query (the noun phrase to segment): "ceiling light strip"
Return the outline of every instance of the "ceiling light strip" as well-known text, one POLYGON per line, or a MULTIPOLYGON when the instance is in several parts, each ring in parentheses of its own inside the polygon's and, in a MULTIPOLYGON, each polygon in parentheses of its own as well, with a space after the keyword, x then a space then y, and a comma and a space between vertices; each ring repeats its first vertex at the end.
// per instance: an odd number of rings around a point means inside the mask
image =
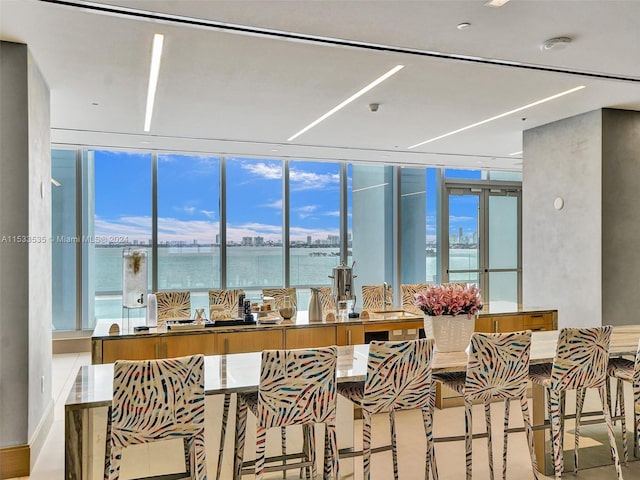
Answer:
POLYGON ((519 155, 523 153, 523 151, 519 151, 515 152, 508 154, 510 156, 514 156, 519 155))
POLYGON ((154 105, 158 79, 163 47, 164 35, 160 34, 154 34, 153 43, 150 67, 149 80, 147 94, 146 111, 145 116, 144 131, 149 133, 154 105))
POLYGON ((401 197, 406 197, 410 196, 421 195, 426 193, 426 191, 420 191, 416 192, 409 193, 403 194, 401 194, 401 197))
POLYGON ((404 65, 396 65, 396 66, 348 98, 311 123, 295 134, 287 139, 287 141, 291 141, 315 126, 347 105, 372 89, 396 73, 404 67, 404 65))
POLYGON ((580 86, 573 88, 545 98, 518 108, 503 113, 461 128, 407 147, 409 150, 441 139, 473 128, 501 118, 541 104, 578 91, 585 88, 585 86, 580 86))

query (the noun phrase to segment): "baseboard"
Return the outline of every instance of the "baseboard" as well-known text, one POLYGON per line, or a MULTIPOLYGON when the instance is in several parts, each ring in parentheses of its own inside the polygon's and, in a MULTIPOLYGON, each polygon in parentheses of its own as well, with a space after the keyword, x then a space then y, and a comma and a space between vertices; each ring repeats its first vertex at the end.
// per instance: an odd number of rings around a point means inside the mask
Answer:
POLYGON ((17 477, 28 477, 30 473, 30 449, 29 445, 19 445, 17 446, 0 448, 0 480, 10 479, 17 477))
POLYGON ((53 424, 55 416, 54 403, 52 398, 47 407, 47 409, 30 440, 30 466, 32 469, 42 449, 53 424))
POLYGON ((87 352, 91 352, 91 337, 78 337, 76 338, 72 337, 70 338, 54 338, 52 342, 52 353, 55 354, 76 353, 87 352))

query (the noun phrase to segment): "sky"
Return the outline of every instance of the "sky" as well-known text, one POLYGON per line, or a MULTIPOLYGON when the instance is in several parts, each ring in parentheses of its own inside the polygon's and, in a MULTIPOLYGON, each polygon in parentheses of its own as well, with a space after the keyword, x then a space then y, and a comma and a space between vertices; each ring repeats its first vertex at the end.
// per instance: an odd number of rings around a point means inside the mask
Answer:
MULTIPOLYGON (((174 241, 214 243, 219 229, 219 159, 215 157, 160 154, 158 160, 158 242, 174 241)), ((109 151, 95 151, 95 235, 100 236, 125 236, 131 243, 135 240, 146 243, 151 237, 151 166, 152 156, 148 153, 109 151)), ((226 157, 227 185, 227 241, 241 242, 243 237, 263 237, 265 241, 281 241, 282 229, 282 179, 283 165, 281 161, 226 157)), ((328 235, 339 235, 339 163, 290 161, 290 239, 306 242, 308 235, 314 240, 326 240, 328 235)), ((467 232, 476 231, 474 205, 460 202, 459 211, 452 212, 450 230, 457 232, 460 225, 467 232)), ((435 169, 427 169, 427 240, 435 240, 435 169)), ((480 178, 480 171, 455 171, 457 178, 480 178)))

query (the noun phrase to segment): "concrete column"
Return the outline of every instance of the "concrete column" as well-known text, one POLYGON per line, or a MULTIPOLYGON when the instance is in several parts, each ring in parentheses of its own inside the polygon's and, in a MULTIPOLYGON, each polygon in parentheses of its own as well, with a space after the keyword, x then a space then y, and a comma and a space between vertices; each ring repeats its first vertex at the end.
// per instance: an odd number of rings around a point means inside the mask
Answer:
POLYGON ((523 214, 523 299, 525 304, 559 308, 559 327, 609 324, 618 325, 639 322, 634 316, 640 257, 637 239, 640 234, 640 210, 636 207, 639 197, 637 183, 640 178, 640 112, 602 109, 524 131, 523 214), (562 200, 564 206, 559 210, 554 204, 557 198, 562 200))
MULTIPOLYGON (((51 381, 51 249, 49 236, 51 232, 50 174, 50 121, 49 90, 26 45, 0 41, 0 409, 0 448, 35 444, 45 437, 53 417, 51 381)), ((32 449, 32 461, 38 455, 32 449)))

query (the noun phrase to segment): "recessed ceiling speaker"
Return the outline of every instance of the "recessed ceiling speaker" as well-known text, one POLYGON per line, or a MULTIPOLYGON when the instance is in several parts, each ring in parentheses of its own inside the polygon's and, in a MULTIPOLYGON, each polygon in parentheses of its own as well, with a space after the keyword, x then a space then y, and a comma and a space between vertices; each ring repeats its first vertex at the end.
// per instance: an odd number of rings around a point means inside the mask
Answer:
POLYGON ((568 37, 555 37, 544 41, 540 47, 541 51, 557 50, 561 50, 567 47, 572 41, 572 39, 568 37))

